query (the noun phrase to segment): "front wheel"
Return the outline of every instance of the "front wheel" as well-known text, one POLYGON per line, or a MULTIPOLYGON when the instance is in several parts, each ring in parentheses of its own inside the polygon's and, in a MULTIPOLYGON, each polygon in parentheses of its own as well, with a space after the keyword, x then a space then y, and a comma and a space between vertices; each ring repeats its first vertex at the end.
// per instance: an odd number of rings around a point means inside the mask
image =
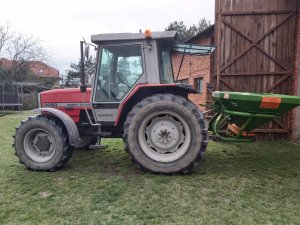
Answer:
POLYGON ((73 152, 73 148, 69 144, 67 138, 66 132, 61 125, 54 120, 44 116, 39 115, 39 116, 30 117, 26 120, 21 123, 19 127, 17 127, 16 132, 14 139, 15 152, 16 156, 20 159, 20 163, 24 164, 27 168, 32 170, 49 171, 54 171, 64 166, 71 157, 73 152))
POLYGON ((134 162, 141 168, 151 172, 158 173, 169 174, 186 173, 190 171, 205 152, 207 144, 207 129, 204 120, 203 115, 195 105, 188 100, 180 96, 176 96, 171 94, 160 94, 146 98, 135 106, 129 114, 124 126, 124 139, 126 148, 134 162))

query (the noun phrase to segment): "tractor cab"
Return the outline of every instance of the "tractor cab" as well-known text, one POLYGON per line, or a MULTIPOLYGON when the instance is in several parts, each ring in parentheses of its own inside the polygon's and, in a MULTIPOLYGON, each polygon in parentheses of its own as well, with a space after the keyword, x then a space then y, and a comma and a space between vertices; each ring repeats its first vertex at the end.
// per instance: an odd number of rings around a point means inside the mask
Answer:
POLYGON ((93 102, 121 102, 135 85, 141 83, 154 83, 158 84, 163 83, 174 83, 174 79, 170 55, 172 49, 175 42, 176 32, 172 31, 170 32, 148 32, 147 35, 140 33, 135 34, 131 33, 123 34, 101 34, 92 36, 92 42, 98 46, 98 50, 96 66, 96 76, 94 80, 94 85, 93 102))
POLYGON ((92 42, 97 45, 98 53, 96 63, 96 73, 94 81, 94 85, 93 102, 118 102, 122 101, 134 86, 141 83, 158 84, 171 84, 175 82, 173 73, 173 69, 171 59, 171 54, 173 50, 182 53, 183 58, 185 54, 209 54, 214 50, 214 46, 201 46, 185 44, 180 44, 176 41, 177 31, 151 32, 147 29, 145 33, 131 33, 105 34, 93 35, 91 38, 92 42))

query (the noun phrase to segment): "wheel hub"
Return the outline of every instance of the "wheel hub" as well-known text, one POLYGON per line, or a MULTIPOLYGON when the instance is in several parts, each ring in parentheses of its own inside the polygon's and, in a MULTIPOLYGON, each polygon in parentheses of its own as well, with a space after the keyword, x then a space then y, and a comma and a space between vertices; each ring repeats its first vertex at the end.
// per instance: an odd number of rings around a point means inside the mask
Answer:
POLYGON ((37 162, 44 162, 49 160, 53 155, 55 151, 55 141, 52 135, 48 132, 44 130, 40 129, 33 129, 26 134, 24 140, 24 146, 26 154, 32 159, 37 162))
POLYGON ((33 142, 33 145, 37 151, 42 152, 51 150, 50 148, 52 144, 51 140, 48 138, 46 134, 37 134, 33 142))
POLYGON ((183 128, 182 124, 178 121, 177 121, 171 116, 165 115, 167 116, 157 117, 153 118, 150 124, 146 127, 147 143, 149 146, 157 152, 161 154, 171 153, 177 151, 180 144, 184 141, 183 128))
POLYGON ((162 143, 170 143, 171 139, 172 139, 171 134, 171 132, 166 129, 164 130, 160 130, 160 133, 158 134, 159 138, 159 141, 162 143))

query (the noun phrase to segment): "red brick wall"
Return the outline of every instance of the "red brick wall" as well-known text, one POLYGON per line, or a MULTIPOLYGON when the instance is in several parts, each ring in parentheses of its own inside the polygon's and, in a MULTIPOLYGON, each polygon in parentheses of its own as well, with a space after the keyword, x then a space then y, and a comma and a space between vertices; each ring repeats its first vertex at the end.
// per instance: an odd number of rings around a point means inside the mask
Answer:
MULTIPOLYGON (((293 64, 294 82, 293 91, 294 95, 296 95, 300 96, 300 85, 299 81, 300 77, 300 5, 299 1, 298 1, 296 21, 295 22, 295 30, 294 51, 294 59, 293 64)), ((290 126, 292 131, 292 140, 300 140, 300 108, 298 107, 292 112, 291 119, 292 117, 290 126)))
MULTIPOLYGON (((206 96, 206 85, 210 80, 210 56, 193 56, 185 55, 180 72, 179 77, 178 75, 178 80, 188 79, 188 83, 194 87, 194 89, 196 84, 195 82, 195 78, 203 78, 202 90, 203 90, 202 94, 191 94, 189 97, 190 101, 191 100, 204 111, 204 107, 199 106, 205 104, 206 96)), ((172 57, 172 61, 175 79, 176 79, 178 72, 179 67, 182 56, 181 54, 174 54, 172 57)))
MULTIPOLYGON (((203 78, 202 90, 202 94, 190 94, 189 99, 192 101, 203 111, 205 110, 206 98, 207 92, 206 87, 208 82, 209 83, 211 79, 211 59, 212 59, 210 55, 206 56, 195 56, 185 55, 183 61, 179 76, 178 75, 178 80, 188 79, 188 83, 195 88, 196 86, 196 82, 195 78, 203 78)), ((172 59, 173 68, 175 79, 176 79, 182 56, 181 54, 173 54, 172 59)), ((196 44, 211 45, 213 41, 213 37, 211 34, 206 36, 198 38, 190 43, 196 44)))
POLYGON ((30 69, 34 75, 41 77, 59 77, 59 71, 42 62, 38 61, 35 61, 30 64, 30 69))

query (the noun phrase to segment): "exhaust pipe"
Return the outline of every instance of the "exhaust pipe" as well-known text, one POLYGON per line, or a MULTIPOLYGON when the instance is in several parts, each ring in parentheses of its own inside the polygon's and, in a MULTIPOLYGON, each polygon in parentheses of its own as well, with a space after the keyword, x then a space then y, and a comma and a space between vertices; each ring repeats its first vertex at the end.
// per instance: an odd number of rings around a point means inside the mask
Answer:
POLYGON ((81 60, 81 64, 80 62, 81 66, 80 70, 81 74, 81 80, 80 91, 82 92, 86 92, 85 76, 84 60, 84 41, 80 41, 80 48, 81 60))

